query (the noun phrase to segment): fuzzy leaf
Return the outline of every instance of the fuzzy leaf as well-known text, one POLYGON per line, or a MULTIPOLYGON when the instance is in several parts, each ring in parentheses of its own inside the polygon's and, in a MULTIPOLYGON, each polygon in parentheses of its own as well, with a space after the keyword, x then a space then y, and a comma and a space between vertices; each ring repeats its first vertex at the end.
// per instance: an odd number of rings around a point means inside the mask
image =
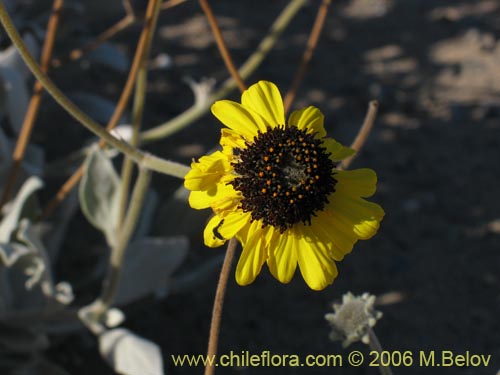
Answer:
MULTIPOLYGON (((24 78, 28 78, 31 74, 30 70, 28 69, 16 47, 12 45, 0 52, 0 67, 5 67, 16 70, 24 76, 24 78)), ((22 37, 28 49, 32 56, 36 59, 38 58, 39 50, 39 46, 34 36, 29 33, 27 33, 22 37)))
POLYGON ((36 177, 30 177, 23 185, 9 208, 8 212, 0 224, 0 243, 9 243, 13 232, 15 231, 24 213, 24 210, 29 199, 33 196, 34 192, 41 188, 43 185, 43 181, 36 177))
POLYGON ((30 96, 25 79, 22 73, 12 68, 4 67, 0 67, 1 82, 5 97, 5 101, 4 108, 10 120, 13 129, 16 134, 20 132, 28 106, 30 96))
POLYGON ((99 336, 99 349, 102 356, 112 367, 117 373, 124 375, 163 375, 163 362, 160 348, 154 343, 139 336, 126 329, 121 328, 117 328, 105 332, 99 336))
POLYGON ((186 237, 180 236, 176 237, 154 238, 144 238, 133 242, 128 246, 116 299, 116 305, 123 305, 151 294, 164 290, 168 287, 171 276, 182 263, 187 254, 189 245, 186 237))
POLYGON ((8 267, 12 266, 21 257, 29 253, 30 252, 28 248, 22 245, 14 243, 4 243, 0 245, 0 263, 8 267))
POLYGON ((91 224, 104 233, 107 241, 111 247, 115 244, 118 225, 118 219, 120 199, 120 179, 114 169, 110 159, 96 146, 91 149, 85 161, 85 171, 80 184, 79 193, 79 198, 82 211, 91 224))

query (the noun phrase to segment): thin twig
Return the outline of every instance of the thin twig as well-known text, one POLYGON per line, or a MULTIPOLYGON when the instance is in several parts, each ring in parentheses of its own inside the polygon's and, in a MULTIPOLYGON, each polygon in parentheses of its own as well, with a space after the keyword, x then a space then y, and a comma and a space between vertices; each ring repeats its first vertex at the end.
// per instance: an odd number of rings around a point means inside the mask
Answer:
POLYGON ((51 62, 52 66, 58 68, 70 61, 73 61, 78 59, 97 48, 97 47, 118 33, 124 30, 134 24, 138 23, 141 20, 132 15, 128 14, 126 16, 103 32, 93 40, 87 44, 82 47, 71 50, 67 56, 53 58, 51 62))
POLYGON ((370 101, 366 115, 363 123, 355 139, 351 145, 351 148, 357 151, 357 153, 350 157, 343 160, 338 169, 347 169, 361 149, 366 141, 370 133, 375 121, 379 106, 378 102, 374 100, 375 101, 370 101))
POLYGON ((313 55, 315 49, 318 43, 325 21, 331 1, 332 0, 323 0, 323 1, 319 9, 314 23, 303 55, 301 63, 296 73, 292 82, 291 87, 285 97, 284 102, 285 113, 288 112, 295 98, 313 55))
MULTIPOLYGON (((379 340, 371 327, 368 327, 369 343, 371 350, 376 351, 381 354, 383 350, 379 340)), ((385 366, 379 363, 379 370, 381 375, 394 375, 390 366, 385 366)))
MULTIPOLYGON (((144 53, 148 45, 148 41, 152 32, 152 23, 151 21, 155 11, 155 4, 160 0, 150 0, 146 13, 146 22, 139 39, 131 67, 124 87, 113 114, 107 125, 106 129, 110 131, 116 126, 124 111, 128 102, 134 86, 144 53)), ((83 165, 81 165, 67 181, 63 185, 54 197, 49 201, 42 214, 42 219, 47 218, 59 204, 71 191, 83 175, 83 165)), ((104 141, 101 139, 100 144, 101 148, 105 145, 104 141)))
POLYGON ((208 20, 210 25, 219 50, 221 55, 228 70, 230 74, 236 82, 240 91, 242 92, 246 90, 246 86, 244 82, 239 74, 237 69, 233 62, 228 50, 223 39, 219 26, 216 20, 212 10, 207 0, 198 0, 208 20))
POLYGON ((207 353, 207 364, 205 370, 205 375, 213 375, 216 367, 211 365, 212 358, 215 359, 217 353, 219 333, 225 294, 232 263, 234 257, 237 244, 237 240, 233 238, 229 240, 223 265, 220 274, 216 292, 212 314, 207 353))
MULTIPOLYGON (((228 96, 237 86, 233 78, 229 78, 218 90, 209 96, 205 103, 194 105, 179 115, 168 121, 145 131, 141 135, 141 144, 150 143, 176 133, 185 128, 208 112, 213 102, 228 96)), ((283 10, 276 19, 268 32, 256 49, 239 70, 240 76, 244 79, 248 78, 260 65, 264 59, 274 47, 280 36, 294 17, 305 4, 307 0, 292 0, 283 10)))
MULTIPOLYGON (((9 200, 15 185, 24 155, 30 140, 41 101, 43 88, 39 81, 35 81, 32 94, 24 120, 13 154, 13 161, 11 165, 4 190, 0 202, 0 209, 9 200)), ((54 0, 52 7, 52 12, 48 22, 46 36, 41 55, 40 69, 46 74, 49 68, 49 64, 51 57, 58 25, 64 0, 54 0)))
POLYGON ((131 2, 131 0, 122 0, 123 6, 125 10, 126 14, 132 17, 135 17, 135 14, 133 6, 131 2))

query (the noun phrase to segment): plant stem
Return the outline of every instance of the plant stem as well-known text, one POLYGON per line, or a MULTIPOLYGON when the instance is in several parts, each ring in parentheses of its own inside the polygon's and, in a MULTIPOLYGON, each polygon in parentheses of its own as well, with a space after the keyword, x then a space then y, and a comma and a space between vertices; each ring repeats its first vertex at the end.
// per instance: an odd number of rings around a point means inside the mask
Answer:
MULTIPOLYGON (((229 240, 223 264, 220 274, 216 292, 212 314, 207 353, 207 358, 215 358, 217 351, 221 320, 224 300, 228 279, 231 269, 232 262, 234 257, 237 244, 237 240, 233 238, 229 240)), ((215 367, 207 363, 205 370, 205 375, 214 375, 215 367)))
POLYGON ((135 230, 142 208, 145 196, 148 190, 151 176, 150 170, 141 165, 139 168, 139 174, 135 184, 131 199, 130 206, 119 232, 116 245, 111 250, 110 263, 106 278, 100 298, 95 303, 95 312, 97 317, 101 318, 106 311, 113 305, 119 285, 124 258, 128 244, 135 230))
MULTIPOLYGON (((32 94, 15 149, 13 153, 13 161, 11 165, 4 190, 0 202, 0 209, 9 200, 15 185, 20 168, 30 139, 41 102, 43 88, 39 81, 35 81, 32 94)), ((48 71, 61 11, 65 0, 54 0, 52 7, 52 12, 48 22, 46 36, 43 47, 41 57, 41 70, 45 73, 48 71)))
MULTIPOLYGON (((131 145, 137 148, 139 141, 139 137, 144 109, 147 81, 148 69, 147 65, 153 38, 157 23, 158 17, 160 12, 161 0, 152 0, 154 4, 151 17, 147 19, 149 23, 147 27, 149 31, 147 35, 141 57, 135 84, 135 91, 132 115, 132 132, 131 145)), ((121 222, 125 214, 129 191, 129 187, 132 174, 133 166, 132 160, 126 156, 123 163, 121 175, 121 195, 120 212, 119 217, 121 222)))
POLYGON ((301 83, 311 60, 315 49, 318 43, 325 21, 331 1, 332 0, 323 0, 323 1, 319 9, 314 23, 308 40, 306 46, 306 48, 303 54, 302 61, 295 75, 290 88, 284 99, 285 114, 288 112, 295 98, 301 83))
MULTIPOLYGON (((383 350, 381 345, 376 335, 371 327, 368 327, 369 341, 369 345, 371 349, 378 352, 378 353, 382 353, 383 350)), ((392 371, 390 367, 391 366, 384 366, 379 364, 379 370, 381 374, 382 375, 393 375, 392 371)))
MULTIPOLYGON (((213 102, 228 96, 237 86, 233 78, 230 78, 223 84, 221 88, 208 97, 205 103, 193 106, 179 115, 165 123, 161 124, 146 131, 141 134, 141 143, 148 143, 153 142, 171 135, 185 128, 190 124, 203 116, 210 108, 213 102)), ((283 10, 274 22, 270 30, 260 43, 256 49, 239 70, 239 76, 244 80, 248 78, 260 65, 264 59, 274 46, 282 33, 286 28, 294 17, 305 4, 307 0, 292 0, 283 10)))
POLYGON ((355 139, 351 145, 351 148, 357 151, 355 155, 343 160, 338 169, 347 169, 362 148, 366 141, 373 127, 377 114, 379 105, 377 101, 370 101, 366 115, 363 123, 355 139))
POLYGON ((246 91, 246 86, 238 72, 238 71, 232 59, 223 39, 219 26, 216 20, 212 10, 207 0, 198 0, 208 20, 210 25, 219 50, 227 69, 234 80, 237 84, 241 92, 246 91))

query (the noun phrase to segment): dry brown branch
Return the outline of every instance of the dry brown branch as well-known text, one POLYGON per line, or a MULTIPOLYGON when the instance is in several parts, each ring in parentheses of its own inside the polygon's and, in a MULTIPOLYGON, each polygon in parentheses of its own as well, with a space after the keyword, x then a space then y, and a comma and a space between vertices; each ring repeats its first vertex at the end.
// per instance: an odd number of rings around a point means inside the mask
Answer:
POLYGON ((369 104, 368 109, 363 123, 355 139, 351 145, 351 149, 352 148, 358 152, 355 155, 343 160, 338 169, 347 169, 352 162, 356 156, 360 151, 365 143, 373 127, 376 117, 378 110, 379 105, 377 101, 371 101, 369 104))
MULTIPOLYGON (((33 88, 33 91, 15 149, 13 153, 13 161, 8 174, 6 185, 0 200, 0 208, 9 200, 15 185, 17 178, 25 152, 30 140, 34 125, 38 112, 40 106, 43 88, 39 81, 36 81, 33 88)), ((41 68, 44 73, 48 71, 61 11, 65 0, 54 0, 52 8, 52 12, 48 22, 46 36, 41 55, 41 68)))
POLYGON ((323 0, 323 1, 319 9, 308 40, 306 46, 301 63, 295 74, 290 88, 284 99, 285 114, 288 112, 295 98, 303 78, 306 72, 313 55, 315 49, 318 43, 325 21, 331 1, 332 0, 323 0))
POLYGON ((230 74, 236 82, 240 91, 243 92, 246 88, 246 86, 238 72, 237 68, 234 64, 225 44, 219 27, 212 10, 207 0, 198 0, 208 20, 210 25, 219 50, 221 55, 228 70, 230 74))

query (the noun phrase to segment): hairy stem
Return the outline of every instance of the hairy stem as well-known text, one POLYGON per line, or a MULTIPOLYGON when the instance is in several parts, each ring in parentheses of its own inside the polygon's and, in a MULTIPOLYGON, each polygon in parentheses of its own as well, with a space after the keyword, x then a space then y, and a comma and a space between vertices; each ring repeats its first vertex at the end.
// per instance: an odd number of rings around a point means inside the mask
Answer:
MULTIPOLYGON (((207 358, 215 358, 217 352, 221 321, 225 294, 232 263, 234 257, 237 244, 237 240, 233 237, 228 244, 224 261, 220 274, 216 292, 212 314, 207 353, 207 358)), ((205 370, 205 375, 214 375, 215 367, 207 363, 205 370)))

